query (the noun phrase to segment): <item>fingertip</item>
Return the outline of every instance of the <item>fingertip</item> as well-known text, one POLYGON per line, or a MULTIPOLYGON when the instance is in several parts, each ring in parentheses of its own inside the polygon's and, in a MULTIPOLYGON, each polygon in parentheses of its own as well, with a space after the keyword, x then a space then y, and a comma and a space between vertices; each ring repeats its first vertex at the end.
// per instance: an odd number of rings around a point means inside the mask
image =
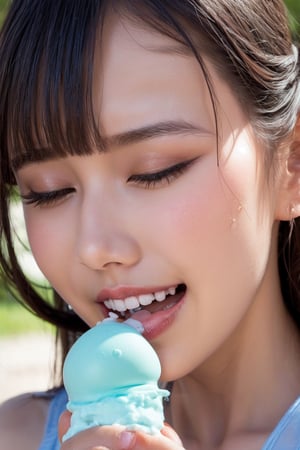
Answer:
POLYGON ((65 410, 60 416, 58 424, 58 436, 61 443, 62 441, 62 439, 70 427, 71 417, 71 413, 67 410, 65 410))
POLYGON ((133 432, 127 430, 123 430, 119 435, 120 447, 121 450, 129 450, 133 448, 136 442, 136 434, 133 432))

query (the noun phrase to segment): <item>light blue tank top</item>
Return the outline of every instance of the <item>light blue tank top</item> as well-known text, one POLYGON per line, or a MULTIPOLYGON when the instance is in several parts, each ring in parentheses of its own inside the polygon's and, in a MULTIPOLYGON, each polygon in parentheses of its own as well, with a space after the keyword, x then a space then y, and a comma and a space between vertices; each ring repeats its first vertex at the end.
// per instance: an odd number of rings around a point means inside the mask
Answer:
POLYGON ((300 396, 295 402, 288 410, 279 422, 267 440, 262 450, 300 450, 300 396))
MULTIPOLYGON (((265 443, 261 450, 300 450, 300 396, 288 410, 282 418, 265 443)), ((66 393, 64 389, 58 389, 53 395, 50 405, 43 439, 38 450, 59 450, 60 446, 57 434, 58 421, 61 413, 66 409, 67 397, 66 393)))
POLYGON ((46 424, 43 438, 40 446, 38 450, 60 450, 60 444, 58 438, 58 424, 59 418, 62 412, 66 409, 67 397, 65 390, 63 388, 53 391, 53 395, 50 402, 46 424))

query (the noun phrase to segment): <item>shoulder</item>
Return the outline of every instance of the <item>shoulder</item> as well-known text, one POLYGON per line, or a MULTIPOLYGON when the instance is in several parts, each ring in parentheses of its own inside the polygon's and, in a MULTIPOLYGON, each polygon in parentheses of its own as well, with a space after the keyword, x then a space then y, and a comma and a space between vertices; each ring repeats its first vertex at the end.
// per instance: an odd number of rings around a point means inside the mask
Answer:
POLYGON ((50 397, 46 395, 38 395, 29 393, 18 396, 8 400, 0 405, 0 450, 14 449, 21 448, 24 450, 33 450, 38 448, 42 439, 50 402, 50 397))

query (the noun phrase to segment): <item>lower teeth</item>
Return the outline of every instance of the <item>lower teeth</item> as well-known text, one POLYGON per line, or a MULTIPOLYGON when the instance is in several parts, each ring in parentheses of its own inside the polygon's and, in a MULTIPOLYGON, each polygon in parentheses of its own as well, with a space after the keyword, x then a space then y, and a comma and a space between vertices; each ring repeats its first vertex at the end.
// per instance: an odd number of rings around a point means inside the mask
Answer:
POLYGON ((174 303, 170 303, 170 304, 165 306, 163 309, 163 311, 167 310, 171 308, 175 305, 175 301, 174 303))
POLYGON ((138 307, 136 308, 124 311, 118 312, 119 315, 123 317, 126 317, 126 313, 130 313, 132 315, 137 312, 143 309, 141 308, 143 307, 138 307))
POLYGON ((130 314, 134 314, 136 312, 141 310, 143 308, 141 307, 136 307, 138 308, 131 309, 129 310, 130 314))

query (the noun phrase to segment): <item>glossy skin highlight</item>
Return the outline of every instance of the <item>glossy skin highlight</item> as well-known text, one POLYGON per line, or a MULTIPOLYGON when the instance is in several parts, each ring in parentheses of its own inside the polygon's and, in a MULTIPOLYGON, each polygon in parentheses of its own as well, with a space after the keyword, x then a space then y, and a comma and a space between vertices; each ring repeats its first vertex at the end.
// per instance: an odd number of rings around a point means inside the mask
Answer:
MULTIPOLYGON (((233 92, 206 58, 216 95, 221 105, 218 112, 220 135, 218 160, 214 116, 208 90, 197 61, 191 56, 158 50, 175 44, 165 37, 112 18, 105 29, 101 58, 95 76, 95 109, 101 128, 110 144, 107 152, 82 157, 76 156, 27 164, 17 171, 16 176, 24 201, 25 220, 31 247, 39 266, 55 289, 91 327, 104 316, 97 300, 102 289, 123 286, 134 288, 168 286, 185 283, 186 291, 182 304, 172 321, 150 342, 158 353, 162 367, 162 380, 175 380, 172 424, 182 437, 186 448, 213 448, 211 423, 219 422, 217 436, 221 443, 226 437, 229 449, 242 448, 230 436, 247 431, 247 424, 259 429, 258 399, 263 391, 266 397, 264 430, 271 430, 280 411, 284 412, 298 388, 296 377, 300 370, 294 359, 296 350, 289 353, 290 381, 280 390, 284 376, 279 355, 285 355, 290 339, 295 339, 295 329, 284 309, 278 280, 276 252, 278 221, 286 219, 291 193, 286 187, 286 174, 283 164, 267 184, 263 158, 264 147, 255 138, 252 128, 233 92), (142 139, 116 139, 111 137, 158 124, 177 124, 177 130, 142 139), (27 202, 30 191, 64 193, 53 200, 38 204, 27 202), (157 183, 157 173, 166 175, 157 183), (181 170, 174 171, 166 170, 176 166, 181 170), (221 422, 224 416, 230 416, 226 423, 221 422), (260 368, 253 374, 253 366, 260 368)), ((261 445, 268 432, 254 435, 256 446, 261 445)))

